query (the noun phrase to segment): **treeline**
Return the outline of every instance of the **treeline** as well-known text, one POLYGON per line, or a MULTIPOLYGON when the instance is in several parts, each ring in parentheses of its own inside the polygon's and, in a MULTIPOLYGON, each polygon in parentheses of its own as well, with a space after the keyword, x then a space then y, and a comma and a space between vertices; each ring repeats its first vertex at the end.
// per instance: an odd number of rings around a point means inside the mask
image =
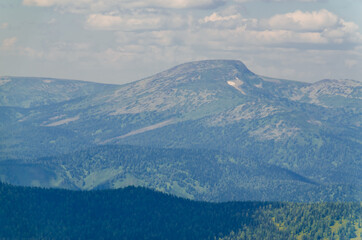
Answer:
POLYGON ((339 238, 333 239, 349 239, 356 235, 361 227, 361 203, 333 203, 307 204, 259 202, 239 202, 217 203, 198 202, 179 198, 143 188, 130 187, 116 190, 86 191, 73 191, 57 189, 46 189, 26 187, 16 187, 0 182, 0 239, 147 239, 297 239, 330 239, 334 236, 339 238))

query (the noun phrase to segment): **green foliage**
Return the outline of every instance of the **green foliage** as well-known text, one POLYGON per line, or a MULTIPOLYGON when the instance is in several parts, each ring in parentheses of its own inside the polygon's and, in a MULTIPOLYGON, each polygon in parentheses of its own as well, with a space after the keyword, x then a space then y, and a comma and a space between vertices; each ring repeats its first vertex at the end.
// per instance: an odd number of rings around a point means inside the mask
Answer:
POLYGON ((172 149, 149 147, 105 145, 78 151, 68 154, 22 161, 16 160, 0 161, 0 173, 5 181, 20 185, 25 185, 68 188, 88 190, 93 189, 118 188, 132 185, 137 186, 142 186, 183 197, 193 199, 211 201, 249 200, 276 201, 280 200, 289 201, 329 201, 334 200, 353 201, 358 200, 358 189, 350 185, 336 184, 321 184, 290 170, 271 164, 262 163, 255 160, 250 160, 242 155, 204 149, 172 149))
POLYGON ((75 239, 201 239, 211 239, 215 236, 226 234, 242 224, 253 224, 254 220, 247 217, 259 208, 270 204, 253 202, 216 204, 210 203, 198 202, 182 199, 141 188, 130 187, 125 189, 82 192, 69 191, 65 190, 15 187, 4 184, 0 184, 0 238, 75 239))
POLYGON ((271 207, 262 209, 253 216, 261 224, 253 227, 245 226, 236 233, 232 231, 229 235, 222 238, 223 240, 250 239, 293 239, 298 240, 321 239, 351 239, 357 237, 357 229, 362 229, 355 223, 362 218, 362 207, 361 203, 321 203, 307 204, 285 203, 279 208, 275 208, 271 207))
POLYGON ((357 234, 358 223, 361 219, 361 203, 323 203, 309 204, 258 202, 238 202, 216 203, 199 202, 183 199, 142 188, 129 187, 124 189, 93 191, 74 191, 55 189, 47 189, 24 187, 16 187, 0 183, 0 238, 5 239, 109 239, 255 239, 317 239, 337 237, 341 239, 349 239, 357 234), (336 231, 335 226, 338 222, 342 222, 336 231))

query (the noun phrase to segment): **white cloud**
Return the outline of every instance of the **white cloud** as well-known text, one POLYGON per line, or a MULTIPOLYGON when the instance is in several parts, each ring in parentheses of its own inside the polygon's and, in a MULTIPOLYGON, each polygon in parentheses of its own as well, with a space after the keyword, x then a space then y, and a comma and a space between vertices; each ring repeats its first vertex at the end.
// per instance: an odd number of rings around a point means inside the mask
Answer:
POLYGON ((39 51, 29 47, 18 47, 17 50, 18 51, 20 55, 25 56, 32 58, 42 58, 44 57, 44 53, 41 51, 39 51))
POLYGON ((222 5, 227 1, 223 0, 197 0, 199 1, 191 0, 139 0, 133 0, 131 6, 140 7, 150 7, 171 8, 179 9, 188 8, 214 8, 218 6, 222 5))
POLYGON ((124 22, 124 20, 119 16, 114 16, 99 14, 92 14, 90 15, 89 15, 86 21, 86 22, 88 26, 97 29, 111 29, 116 28, 124 22))
POLYGON ((54 18, 51 18, 48 22, 48 24, 53 24, 57 22, 58 21, 54 18))
POLYGON ((264 0, 262 1, 271 2, 321 2, 326 0, 264 0))
POLYGON ((30 6, 32 5, 37 6, 46 7, 54 5, 54 1, 52 0, 23 0, 23 4, 26 5, 30 6))
POLYGON ((17 38, 15 37, 10 37, 12 38, 7 38, 2 41, 1 49, 4 50, 9 50, 13 49, 17 41, 17 38))
POLYGON ((175 29, 184 28, 188 25, 190 20, 190 16, 184 16, 170 13, 166 12, 154 11, 130 11, 123 14, 91 14, 87 17, 86 24, 87 28, 91 29, 102 30, 108 30, 131 31, 137 31, 144 30, 142 31, 157 30, 168 29, 170 30, 175 29))
POLYGON ((68 6, 70 5, 77 6, 89 4, 93 1, 91 0, 75 0, 77 1, 71 0, 23 0, 23 4, 29 6, 49 7, 54 6, 68 6))
POLYGON ((115 35, 118 37, 118 43, 122 46, 122 50, 126 52, 142 53, 142 51, 139 51, 140 49, 144 51, 146 47, 147 48, 153 47, 168 48, 174 46, 182 46, 186 45, 189 40, 187 39, 191 36, 189 32, 185 30, 178 31, 166 30, 156 30, 158 31, 142 32, 119 32, 115 35))
POLYGON ((318 38, 327 40, 324 43, 334 43, 338 44, 347 43, 359 43, 362 41, 362 37, 358 30, 359 29, 358 25, 352 22, 348 22, 339 17, 333 13, 332 13, 327 10, 323 9, 319 11, 307 12, 297 11, 290 13, 275 16, 267 20, 267 26, 274 30, 286 30, 296 32, 304 32, 309 33, 308 35, 317 37, 318 34, 320 36, 318 38))
POLYGON ((203 20, 202 22, 206 23, 210 22, 223 21, 233 20, 240 19, 242 15, 238 14, 226 16, 221 16, 217 13, 215 12, 210 15, 211 16, 206 16, 203 20))
MULTIPOLYGON (((53 10, 64 12, 81 13, 80 19, 84 19, 82 32, 75 39, 82 41, 82 36, 97 35, 86 39, 90 44, 73 43, 64 41, 44 46, 15 47, 17 53, 34 58, 40 58, 54 62, 67 63, 78 65, 101 67, 108 70, 112 69, 118 73, 137 71, 131 76, 144 76, 186 61, 214 58, 231 58, 243 60, 249 66, 258 73, 294 79, 297 73, 299 80, 310 80, 319 69, 327 71, 330 66, 349 68, 356 72, 362 57, 362 38, 357 24, 345 20, 336 14, 324 9, 312 11, 292 10, 288 13, 280 14, 264 19, 248 18, 250 14, 242 3, 253 0, 199 0, 68 0, 23 0, 23 4, 30 6, 49 7, 53 10), (298 66, 307 66, 311 71, 304 71, 298 66), (340 61, 335 57, 349 56, 340 61), (137 70, 138 66, 142 66, 142 71, 137 70), (109 31, 99 33, 100 29, 109 31), (360 49, 357 57, 356 48, 360 49)), ((255 0, 261 5, 274 7, 274 4, 266 4, 262 2, 316 2, 320 0, 255 0)), ((60 26, 63 19, 58 18, 48 21, 60 26)), ((2 48, 13 45, 10 40, 2 48)))
MULTIPOLYGON (((198 21, 194 21, 193 11, 186 13, 171 9, 200 8, 214 8, 225 4, 226 0, 202 0, 198 1, 190 0, 93 0, 23 0, 23 5, 48 6, 53 6, 64 11, 79 12, 86 14, 85 25, 87 29, 121 31, 156 31, 187 29, 196 37, 207 40, 207 36, 201 34, 210 34, 211 45, 215 46, 217 41, 231 42, 235 41, 246 44, 280 44, 284 43, 293 44, 338 44, 359 43, 362 38, 358 31, 358 27, 355 23, 345 21, 335 14, 324 9, 317 11, 308 12, 296 11, 284 14, 279 14, 267 19, 252 19, 243 17, 234 5, 222 8, 206 16, 201 17, 198 21), (212 28, 218 30, 208 30, 212 28)), ((234 2, 245 2, 251 0, 234 0, 234 2)), ((306 2, 309 0, 293 0, 306 2)), ((184 37, 180 35, 182 43, 184 37)))
POLYGON ((307 49, 315 45, 319 46, 324 45, 334 48, 336 45, 340 45, 344 48, 353 48, 355 44, 360 44, 362 40, 362 36, 358 31, 358 25, 352 22, 347 22, 336 15, 324 9, 319 11, 309 12, 296 11, 284 14, 276 15, 268 19, 250 19, 244 18, 239 14, 231 14, 227 15, 216 12, 199 20, 201 26, 199 32, 201 41, 212 42, 212 46, 217 46, 216 42, 219 42, 219 46, 223 49, 226 45, 228 48, 241 46, 246 44, 251 45, 257 45, 280 46, 284 43, 284 47, 294 47, 307 49))
POLYGON ((302 33, 285 30, 266 30, 262 31, 250 31, 251 36, 252 37, 246 40, 253 42, 254 42, 258 44, 272 44, 293 43, 316 44, 327 43, 327 39, 323 38, 319 33, 311 32, 302 32, 302 33))
POLYGON ((358 63, 358 61, 353 59, 346 59, 345 61, 345 65, 349 68, 351 68, 357 65, 358 63))
POLYGON ((276 15, 267 21, 269 25, 272 29, 281 29, 299 31, 320 31, 329 28, 334 27, 339 24, 339 18, 334 14, 324 9, 318 11, 308 12, 296 11, 291 13, 276 15))
POLYGON ((96 29, 107 30, 114 30, 121 29, 125 31, 132 30, 143 30, 160 28, 162 24, 162 19, 158 16, 147 16, 143 15, 139 16, 124 16, 126 17, 108 15, 98 14, 92 14, 88 16, 86 23, 88 27, 96 29))
POLYGON ((106 10, 110 10, 115 7, 116 0, 23 0, 23 5, 29 6, 46 7, 53 7, 58 10, 62 12, 82 13, 93 12, 97 12, 106 10))
POLYGON ((15 55, 26 56, 34 58, 39 58, 43 57, 43 53, 32 48, 28 47, 19 46, 16 44, 18 40, 17 37, 10 37, 12 38, 7 38, 3 40, 1 45, 0 48, 1 51, 4 51, 4 53, 10 53, 10 55, 15 55))
POLYGON ((51 7, 51 6, 60 7, 68 11, 75 12, 81 9, 93 12, 111 10, 117 8, 149 8, 147 7, 156 8, 184 9, 193 8, 215 8, 226 3, 226 0, 197 0, 199 1, 191 0, 134 0, 132 1, 126 0, 65 0, 23 0, 23 4, 28 6, 51 7))
POLYGON ((237 3, 241 3, 255 1, 272 2, 322 2, 327 0, 232 0, 237 3))
POLYGON ((7 29, 9 25, 7 22, 3 22, 5 23, 1 23, 0 28, 1 29, 7 29))

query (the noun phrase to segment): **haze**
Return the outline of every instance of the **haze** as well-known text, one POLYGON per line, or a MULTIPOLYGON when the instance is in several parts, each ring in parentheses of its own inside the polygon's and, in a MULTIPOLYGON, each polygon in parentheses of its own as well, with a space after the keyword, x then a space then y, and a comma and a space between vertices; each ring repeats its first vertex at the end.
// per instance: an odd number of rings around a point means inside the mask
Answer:
POLYGON ((358 0, 339 1, 335 0, 271 0, 267 1, 237 0, 230 1, 218 0, 176 0, 172 1, 160 0, 111 0, 107 1, 85 0, 2 0, 0 4, 0 76, 31 76, 65 78, 117 84, 131 82, 184 62, 208 59, 233 59, 243 61, 250 70, 261 75, 310 82, 328 78, 361 80, 362 72, 362 37, 361 33, 362 17, 362 2, 358 0))

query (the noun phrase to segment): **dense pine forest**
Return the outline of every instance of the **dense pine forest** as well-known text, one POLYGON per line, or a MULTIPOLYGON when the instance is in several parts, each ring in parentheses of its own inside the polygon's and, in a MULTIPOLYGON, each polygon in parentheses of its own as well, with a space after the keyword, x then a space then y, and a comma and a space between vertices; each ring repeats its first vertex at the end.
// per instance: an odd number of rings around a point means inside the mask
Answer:
POLYGON ((362 209, 360 203, 315 203, 311 204, 267 202, 238 202, 216 203, 200 202, 180 198, 143 188, 130 187, 116 190, 75 191, 12 186, 1 182, 0 187, 0 239, 7 239, 33 238, 40 239, 303 239, 360 239, 362 231, 362 209))

